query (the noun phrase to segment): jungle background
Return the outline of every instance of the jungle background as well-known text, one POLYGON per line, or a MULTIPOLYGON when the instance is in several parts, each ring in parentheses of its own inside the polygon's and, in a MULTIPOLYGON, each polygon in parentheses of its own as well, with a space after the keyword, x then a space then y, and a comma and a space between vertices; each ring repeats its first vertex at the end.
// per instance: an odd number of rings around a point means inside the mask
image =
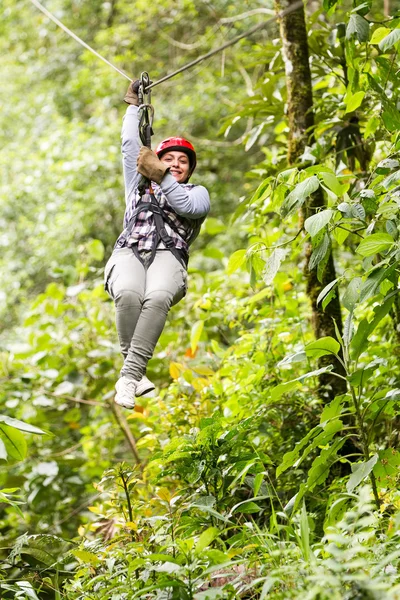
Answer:
MULTIPOLYGON (((113 388, 121 366, 112 303, 103 289, 103 268, 121 228, 124 208, 119 136, 127 81, 64 33, 27 0, 2 0, 0 28, 1 105, 0 194, 0 323, 0 464, 1 598, 121 600, 134 598, 195 600, 245 598, 281 600, 400 599, 399 374, 400 314, 399 294, 400 152, 399 76, 400 6, 394 2, 315 0, 153 90, 155 143, 174 133, 186 136, 195 144, 200 161, 193 179, 210 190, 213 210, 191 252, 189 294, 172 312, 147 374, 158 385, 155 398, 141 398, 133 413, 113 405, 113 388)), ((46 0, 46 8, 105 57, 134 78, 146 69, 154 81, 295 3, 195 0, 46 0)))

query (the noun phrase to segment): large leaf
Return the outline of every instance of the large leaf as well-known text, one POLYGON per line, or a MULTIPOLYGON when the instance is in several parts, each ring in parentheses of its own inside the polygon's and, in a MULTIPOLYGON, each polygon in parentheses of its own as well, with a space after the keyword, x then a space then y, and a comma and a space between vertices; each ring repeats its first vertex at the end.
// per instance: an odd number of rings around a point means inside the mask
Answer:
POLYGON ((0 422, 2 422, 21 431, 29 433, 40 434, 44 434, 47 433, 37 427, 19 420, 4 415, 0 415, 0 422))
POLYGON ((345 441, 344 436, 335 440, 332 445, 322 450, 320 455, 314 460, 308 474, 308 478, 306 484, 307 491, 312 491, 316 485, 320 485, 325 481, 329 474, 330 468, 337 458, 337 451, 341 448, 345 441))
POLYGON ((236 251, 230 256, 226 270, 228 275, 229 275, 236 271, 237 270, 245 263, 246 259, 246 249, 241 249, 236 251))
POLYGON ((317 299, 317 304, 319 304, 328 294, 337 284, 339 280, 340 279, 336 279, 331 282, 325 286, 318 296, 317 299))
POLYGON ((386 266, 374 270, 362 284, 360 290, 360 295, 359 299, 361 303, 362 302, 375 295, 379 290, 380 285, 385 279, 390 277, 394 273, 396 265, 392 265, 392 266, 388 268, 386 266))
POLYGON ((219 534, 219 530, 215 527, 210 527, 203 531, 199 538, 195 547, 195 553, 198 554, 202 552, 205 548, 209 546, 212 542, 219 534))
POLYGON ((379 47, 383 52, 387 52, 390 48, 400 40, 400 29, 398 28, 393 30, 385 37, 379 42, 379 47))
POLYGON ((350 95, 346 97, 346 111, 344 112, 348 113, 353 111, 357 109, 361 104, 363 99, 364 99, 365 93, 364 91, 359 91, 354 94, 350 94, 350 95))
POLYGON ((379 486, 380 487, 395 489, 400 471, 400 452, 392 448, 388 448, 385 450, 380 451, 378 460, 374 467, 373 471, 379 486))
POLYGON ((391 30, 385 27, 378 27, 373 33, 371 37, 370 42, 372 44, 378 44, 389 34, 391 30))
POLYGON ((316 267, 326 258, 327 254, 330 250, 330 240, 329 236, 327 232, 325 232, 321 242, 313 251, 310 258, 308 267, 310 271, 316 267))
POLYGON ((338 341, 331 337, 327 336, 314 341, 305 346, 305 351, 307 356, 311 358, 319 358, 326 355, 337 355, 340 349, 340 345, 338 341))
POLYGON ((327 225, 331 219, 333 214, 333 211, 329 209, 326 209, 315 214, 306 219, 304 225, 305 230, 313 237, 322 229, 327 225))
POLYGON ((366 42, 369 38, 369 23, 360 15, 356 13, 352 13, 350 16, 349 22, 346 29, 346 38, 349 39, 353 36, 356 36, 359 42, 366 42))
POLYGON ((360 293, 360 288, 363 280, 359 277, 354 277, 350 282, 343 296, 342 301, 343 306, 348 310, 351 311, 353 310, 359 299, 360 293))
POLYGON ((27 451, 27 444, 25 439, 23 435, 19 430, 0 422, 0 437, 4 444, 8 456, 16 460, 22 460, 25 458, 27 451))
POLYGON ((392 294, 383 304, 374 308, 374 317, 369 323, 367 319, 362 320, 359 325, 356 333, 351 343, 352 356, 355 361, 357 361, 360 355, 367 347, 368 338, 380 322, 389 312, 394 302, 394 297, 392 294))
POLYGON ((196 352, 204 327, 204 321, 200 320, 201 321, 198 321, 192 326, 190 340, 192 355, 196 352))
POLYGON ((282 261, 286 255, 286 251, 282 248, 276 248, 272 253, 265 265, 265 269, 263 277, 266 285, 270 285, 273 281, 280 267, 282 261))
POLYGON ((378 455, 376 454, 367 461, 362 463, 352 464, 352 472, 346 486, 348 493, 352 493, 357 486, 370 474, 378 460, 378 455))
POLYGON ((309 196, 317 190, 320 184, 318 177, 314 175, 299 183, 289 194, 286 198, 283 204, 281 211, 283 216, 289 215, 301 206, 309 196))
POLYGON ((376 233, 370 235, 361 241, 357 249, 358 253, 365 257, 371 256, 375 254, 383 251, 387 251, 394 243, 393 237, 386 233, 376 233))
MULTIPOLYGON (((316 377, 324 373, 329 372, 333 369, 332 365, 328 365, 322 368, 304 374, 293 380, 288 381, 280 384, 271 389, 271 399, 275 401, 280 398, 284 394, 289 392, 301 386, 301 383, 305 380, 311 377, 316 377)), ((282 361, 279 365, 287 364, 282 361)), ((301 353, 301 357, 303 358, 304 353, 301 353)), ((300 362, 298 361, 292 361, 295 362, 300 362)))

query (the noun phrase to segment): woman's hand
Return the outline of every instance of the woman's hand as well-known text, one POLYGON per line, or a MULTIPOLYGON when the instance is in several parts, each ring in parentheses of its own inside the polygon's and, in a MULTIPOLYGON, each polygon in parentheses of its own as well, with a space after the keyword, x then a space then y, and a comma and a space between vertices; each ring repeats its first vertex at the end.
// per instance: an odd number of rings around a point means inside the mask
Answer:
POLYGON ((163 162, 159 160, 158 156, 151 150, 144 146, 141 147, 137 161, 137 168, 138 172, 146 178, 159 184, 160 184, 168 168, 163 162))
POLYGON ((125 95, 124 100, 127 104, 138 106, 139 106, 138 89, 139 91, 140 82, 139 80, 135 80, 130 83, 127 91, 125 95))

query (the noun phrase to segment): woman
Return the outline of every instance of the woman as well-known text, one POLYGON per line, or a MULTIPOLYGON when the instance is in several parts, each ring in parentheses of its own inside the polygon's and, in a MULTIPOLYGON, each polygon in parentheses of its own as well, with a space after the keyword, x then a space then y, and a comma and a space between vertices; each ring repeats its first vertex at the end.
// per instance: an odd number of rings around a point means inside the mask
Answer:
POLYGON ((136 398, 155 389, 146 376, 146 367, 164 327, 169 309, 186 295, 188 251, 210 209, 209 192, 202 186, 187 183, 196 167, 196 154, 193 146, 183 138, 169 138, 160 143, 155 153, 145 147, 140 148, 138 126, 138 95, 139 81, 130 84, 124 100, 129 105, 123 120, 122 133, 122 149, 126 207, 124 219, 124 229, 117 241, 113 252, 105 268, 105 288, 115 302, 117 331, 124 360, 121 376, 116 384, 115 403, 130 409, 134 407, 136 398), (141 198, 138 188, 142 176, 151 181, 154 195, 141 198))

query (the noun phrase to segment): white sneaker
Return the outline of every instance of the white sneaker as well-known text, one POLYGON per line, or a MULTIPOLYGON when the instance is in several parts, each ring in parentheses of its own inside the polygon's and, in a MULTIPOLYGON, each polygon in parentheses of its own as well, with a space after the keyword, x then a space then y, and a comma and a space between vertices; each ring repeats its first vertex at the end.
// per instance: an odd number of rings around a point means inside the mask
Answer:
POLYGON ((135 395, 137 397, 142 396, 154 391, 155 389, 155 385, 145 376, 144 375, 137 385, 135 395))
POLYGON ((139 382, 128 378, 123 375, 117 382, 115 386, 116 392, 117 392, 114 399, 115 403, 126 408, 131 409, 135 407, 135 401, 136 389, 139 382))

